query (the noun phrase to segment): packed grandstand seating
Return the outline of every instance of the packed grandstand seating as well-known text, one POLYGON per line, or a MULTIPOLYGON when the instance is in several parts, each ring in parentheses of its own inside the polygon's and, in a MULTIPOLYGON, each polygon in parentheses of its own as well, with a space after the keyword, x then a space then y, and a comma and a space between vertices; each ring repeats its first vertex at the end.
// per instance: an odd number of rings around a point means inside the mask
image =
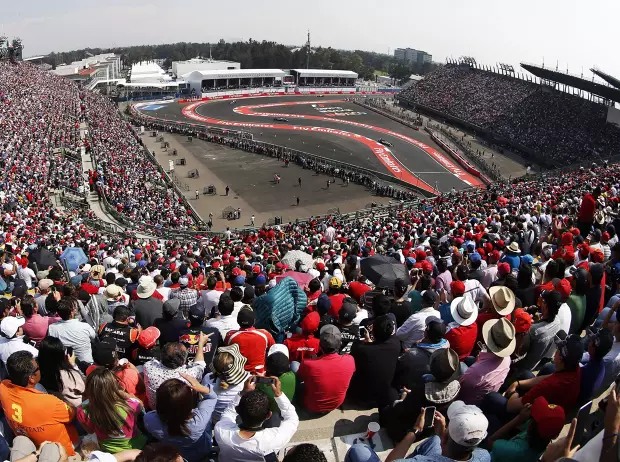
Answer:
MULTIPOLYGON (((603 164, 559 175, 553 173, 490 186, 487 190, 456 192, 347 219, 327 217, 240 233, 232 232, 179 242, 99 233, 85 225, 82 210, 54 210, 49 201, 49 188, 65 176, 51 174, 54 147, 80 148, 79 120, 87 121, 104 191, 132 219, 166 226, 187 224, 173 197, 154 193, 161 178, 142 153, 135 134, 109 101, 26 64, 0 65, 0 149, 2 156, 1 208, 2 263, 0 278, 0 359, 6 378, 0 385, 0 401, 6 421, 0 439, 1 460, 66 460, 66 455, 96 461, 124 460, 172 462, 270 460, 289 462, 328 460, 314 444, 303 444, 285 452, 302 419, 314 419, 351 403, 357 409, 379 408, 379 425, 396 446, 389 460, 404 458, 414 441, 425 439, 411 460, 556 460, 573 454, 570 437, 552 443, 582 404, 606 392, 620 373, 620 326, 615 312, 620 305, 619 183, 620 166, 603 164), (425 428, 423 408, 435 406, 434 428, 425 428), (68 247, 74 255, 61 269, 57 261, 68 247)), ((620 419, 620 402, 614 390, 596 413, 601 424, 577 455, 580 460, 616 460, 620 419)), ((361 436, 346 454, 349 462, 368 462, 380 460, 361 436)))
POLYGON ((442 67, 406 89, 400 94, 403 99, 443 113, 487 130, 540 155, 536 161, 557 165, 565 165, 569 162, 606 157, 620 152, 620 129, 606 122, 607 108, 603 105, 541 85, 508 76, 471 68, 467 66, 448 65, 442 67))

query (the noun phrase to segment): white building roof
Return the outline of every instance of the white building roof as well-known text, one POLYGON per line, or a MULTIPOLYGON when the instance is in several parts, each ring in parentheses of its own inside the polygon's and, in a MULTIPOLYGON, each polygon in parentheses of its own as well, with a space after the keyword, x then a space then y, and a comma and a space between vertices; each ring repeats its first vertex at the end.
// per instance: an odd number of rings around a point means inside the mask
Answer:
POLYGON ((331 77, 336 78, 358 78, 358 74, 354 72, 346 70, 339 70, 317 69, 292 69, 302 77, 308 77, 327 78, 331 77))
POLYGON ((284 71, 277 69, 237 69, 233 70, 197 70, 182 76, 185 80, 189 81, 218 79, 239 78, 262 78, 283 77, 286 75, 284 71))

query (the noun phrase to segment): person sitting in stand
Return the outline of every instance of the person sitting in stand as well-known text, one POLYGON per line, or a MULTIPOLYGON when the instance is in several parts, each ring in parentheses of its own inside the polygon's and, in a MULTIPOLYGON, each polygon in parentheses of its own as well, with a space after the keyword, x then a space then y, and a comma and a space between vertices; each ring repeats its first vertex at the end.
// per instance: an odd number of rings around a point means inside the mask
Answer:
POLYGON ((189 322, 184 318, 180 309, 181 303, 179 299, 170 299, 163 304, 162 317, 155 320, 153 325, 160 331, 160 337, 159 341, 162 346, 171 342, 178 342, 181 331, 188 328, 189 322))
POLYGON ((426 318, 430 316, 440 318, 440 313, 435 309, 435 305, 438 301, 438 297, 435 291, 431 289, 427 289, 422 295, 422 309, 419 311, 411 315, 396 332, 396 336, 403 341, 404 348, 409 348, 412 344, 421 340, 424 336, 426 324, 425 323, 426 318))
POLYGON ((272 389, 282 417, 282 421, 278 427, 263 429, 263 425, 271 416, 268 396, 262 392, 255 389, 256 385, 253 376, 245 382, 243 392, 237 396, 230 404, 215 427, 214 433, 220 449, 219 456, 220 460, 277 460, 276 454, 289 443, 291 439, 296 432, 299 424, 299 419, 294 407, 281 389, 280 381, 277 377, 273 377, 272 389))
POLYGON ((254 328, 255 316, 255 312, 249 307, 245 306, 239 312, 236 318, 241 330, 228 332, 225 341, 226 345, 238 344, 241 354, 247 358, 247 362, 245 366, 246 371, 255 374, 263 372, 267 351, 275 342, 272 336, 267 330, 254 328))
POLYGON ((201 303, 191 307, 188 312, 189 326, 185 329, 181 330, 178 341, 186 347, 188 352, 188 362, 192 362, 196 356, 197 346, 201 332, 208 336, 208 342, 203 346, 204 361, 210 365, 217 349, 223 342, 219 330, 213 327, 204 327, 205 314, 201 303))
POLYGON ((294 361, 300 363, 305 359, 310 358, 317 355, 319 350, 319 339, 314 336, 319 327, 320 319, 319 313, 314 311, 307 314, 300 323, 301 333, 292 335, 284 341, 284 345, 288 348, 290 362, 294 361))
POLYGON ((125 358, 131 358, 133 349, 137 346, 137 340, 141 329, 130 326, 130 310, 124 305, 118 305, 114 310, 112 322, 102 324, 99 328, 99 340, 108 337, 112 337, 116 340, 117 348, 117 352, 120 359, 125 358))
POLYGON ((451 303, 451 316, 455 321, 447 325, 447 331, 444 338, 449 342, 451 348, 456 351, 462 361, 470 355, 475 345, 478 334, 478 330, 476 320, 478 313, 478 307, 468 295, 454 299, 451 303))
POLYGON ((543 396, 539 396, 532 403, 525 406, 517 416, 489 437, 488 447, 492 449, 491 454, 492 461, 515 462, 534 460, 538 460, 552 440, 559 435, 565 423, 566 416, 563 407, 549 404, 543 396), (528 424, 523 431, 518 431, 524 424, 528 424), (518 432, 515 437, 510 437, 518 432))
POLYGON ((160 332, 156 327, 152 326, 146 329, 141 331, 138 337, 138 347, 133 352, 133 356, 131 361, 141 373, 143 369, 142 366, 147 362, 153 359, 160 360, 161 358, 161 347, 157 343, 160 336, 160 332))

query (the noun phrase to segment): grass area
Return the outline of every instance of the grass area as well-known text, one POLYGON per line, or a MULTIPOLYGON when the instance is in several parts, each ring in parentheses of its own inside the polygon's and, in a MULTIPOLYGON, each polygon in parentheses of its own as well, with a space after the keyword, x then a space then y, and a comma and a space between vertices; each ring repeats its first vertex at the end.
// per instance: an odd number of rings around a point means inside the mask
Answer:
POLYGON ((374 75, 383 76, 388 76, 388 73, 384 71, 376 70, 375 69, 374 75))

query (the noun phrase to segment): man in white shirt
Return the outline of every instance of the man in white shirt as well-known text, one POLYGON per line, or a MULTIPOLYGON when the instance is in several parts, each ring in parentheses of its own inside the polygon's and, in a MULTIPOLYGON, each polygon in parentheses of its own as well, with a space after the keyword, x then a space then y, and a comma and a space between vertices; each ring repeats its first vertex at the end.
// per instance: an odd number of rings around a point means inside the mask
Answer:
POLYGON ((432 316, 441 319, 441 315, 435 307, 438 300, 437 294, 434 290, 430 289, 422 292, 421 310, 413 314, 400 326, 396 332, 397 337, 403 342, 403 348, 410 348, 412 344, 422 340, 424 336, 426 328, 426 318, 432 316))
POLYGON ((226 295, 220 297, 218 304, 218 310, 220 314, 218 317, 210 319, 205 323, 206 327, 210 327, 218 329, 223 339, 225 339, 228 332, 232 330, 239 330, 240 327, 237 321, 237 317, 234 313, 234 303, 230 297, 226 295))
POLYGON ((211 316, 214 310, 218 305, 221 296, 223 292, 216 290, 217 280, 214 276, 208 276, 206 282, 207 290, 201 290, 200 293, 199 303, 202 302, 203 308, 205 313, 207 317, 211 316))
POLYGON ((23 326, 26 320, 22 317, 6 316, 0 323, 0 331, 3 337, 0 341, 0 360, 5 366, 7 360, 11 354, 17 351, 30 351, 35 358, 38 356, 38 350, 33 346, 24 342, 23 326))
POLYGON ((72 301, 67 299, 61 299, 58 305, 58 314, 62 320, 49 326, 48 331, 48 335, 60 339, 62 343, 65 347, 72 347, 79 362, 86 364, 93 364, 91 341, 97 336, 94 330, 88 323, 75 319, 76 311, 72 301))
POLYGON ((288 444, 296 432, 299 424, 299 419, 294 407, 286 396, 282 393, 279 378, 273 377, 274 382, 271 386, 275 397, 275 401, 279 408, 282 420, 278 427, 263 429, 263 423, 271 417, 269 398, 264 392, 255 389, 254 378, 250 378, 245 384, 244 389, 229 405, 222 415, 221 419, 215 426, 215 436, 220 449, 219 460, 231 460, 256 461, 277 460, 277 453, 288 444), (241 424, 236 424, 239 416, 241 424))
POLYGON ((169 299, 171 290, 169 287, 164 287, 164 283, 165 281, 163 277, 159 274, 155 276, 154 277, 154 281, 157 285, 156 291, 163 297, 162 301, 165 302, 169 299))

